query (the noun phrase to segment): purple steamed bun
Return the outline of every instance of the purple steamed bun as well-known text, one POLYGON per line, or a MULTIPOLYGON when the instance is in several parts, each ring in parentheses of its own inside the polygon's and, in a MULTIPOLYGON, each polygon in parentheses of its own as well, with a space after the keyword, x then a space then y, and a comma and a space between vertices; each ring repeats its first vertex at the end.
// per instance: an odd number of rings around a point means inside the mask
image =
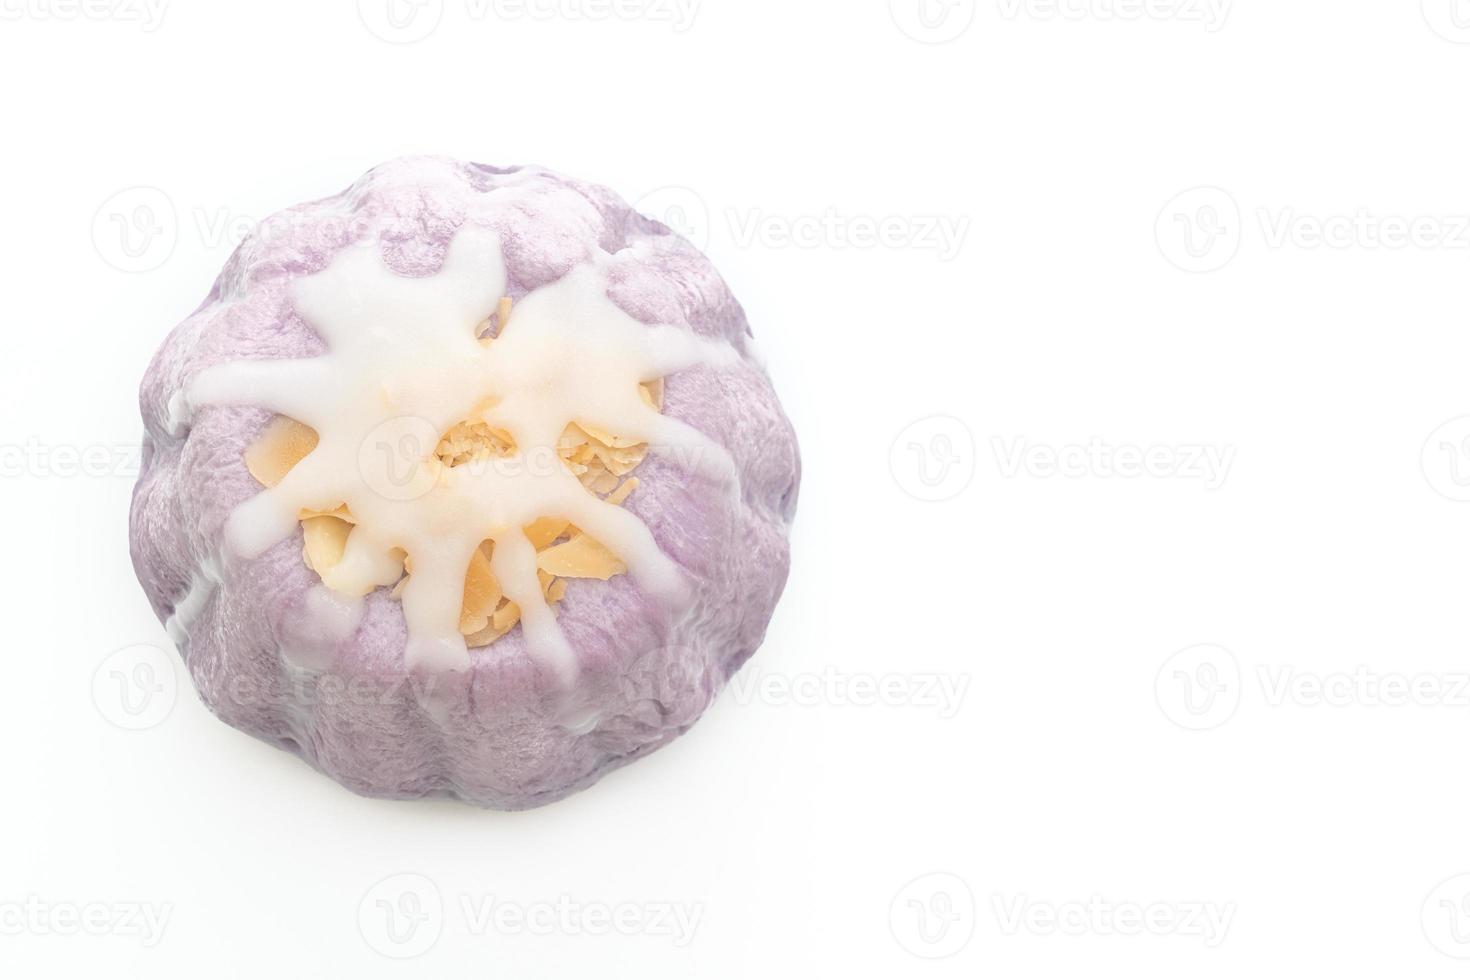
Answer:
POLYGON ((497 809, 533 808, 587 787, 605 773, 665 744, 691 726, 730 677, 759 646, 789 571, 788 532, 796 506, 800 464, 795 437, 756 351, 744 313, 709 260, 682 236, 635 211, 610 190, 538 168, 498 168, 440 158, 407 158, 378 166, 337 197, 296 206, 264 222, 233 254, 202 306, 171 332, 143 378, 144 460, 130 515, 131 552, 137 575, 157 615, 167 624, 203 702, 226 723, 297 755, 358 794, 392 798, 451 797, 497 809), (387 269, 402 277, 434 277, 457 233, 469 221, 493 230, 502 246, 509 296, 516 304, 599 255, 612 255, 606 297, 642 325, 665 324, 734 349, 730 363, 677 371, 663 381, 664 414, 693 428, 729 453, 735 480, 728 488, 655 450, 637 469, 638 488, 624 504, 688 581, 688 601, 673 604, 641 587, 633 575, 569 580, 555 617, 578 663, 571 689, 532 654, 519 625, 489 645, 470 649, 468 670, 425 669, 410 662, 404 605, 384 586, 368 594, 352 627, 334 636, 319 626, 321 579, 303 560, 302 528, 254 558, 228 547, 225 523, 234 509, 263 491, 244 459, 275 415, 259 405, 202 405, 181 413, 188 387, 204 369, 229 362, 311 358, 327 352, 325 340, 292 306, 292 283, 323 271, 350 244, 375 245, 387 269))

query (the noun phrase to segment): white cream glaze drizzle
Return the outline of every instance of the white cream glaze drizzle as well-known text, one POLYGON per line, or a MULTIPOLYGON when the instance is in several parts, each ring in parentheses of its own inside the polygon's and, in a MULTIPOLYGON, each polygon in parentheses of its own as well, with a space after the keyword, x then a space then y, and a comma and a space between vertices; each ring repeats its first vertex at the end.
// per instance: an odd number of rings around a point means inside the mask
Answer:
POLYGON ((165 631, 178 647, 184 647, 199 616, 214 593, 218 583, 218 571, 213 567, 212 562, 207 561, 192 578, 187 592, 175 605, 173 611, 164 624, 165 631))
POLYGON ((697 365, 720 367, 736 359, 735 349, 676 327, 640 323, 607 296, 606 268, 616 260, 605 252, 521 300, 497 338, 486 343, 478 336, 508 286, 502 251, 494 231, 466 225, 453 239, 436 276, 405 278, 386 268, 376 240, 348 246, 322 272, 294 282, 290 295, 297 311, 325 340, 328 353, 307 359, 232 362, 202 371, 187 388, 184 411, 203 405, 252 404, 315 428, 320 442, 280 483, 238 506, 226 522, 226 543, 245 558, 257 556, 294 532, 301 508, 327 510, 345 502, 357 522, 337 573, 359 596, 402 577, 401 552, 411 557, 412 573, 401 597, 409 631, 408 665, 433 670, 465 670, 471 663, 458 623, 465 575, 474 549, 486 538, 494 541, 492 568, 509 599, 518 603, 529 652, 566 683, 577 676, 577 660, 542 595, 533 547, 520 528, 543 516, 568 520, 621 557, 641 587, 674 607, 688 597, 685 580, 638 517, 591 494, 562 463, 555 449, 566 424, 579 420, 642 443, 719 482, 733 481, 734 465, 725 450, 692 428, 651 409, 641 398, 638 385, 697 365), (447 467, 433 453, 441 434, 465 419, 480 419, 513 435, 517 452, 488 464, 447 467))

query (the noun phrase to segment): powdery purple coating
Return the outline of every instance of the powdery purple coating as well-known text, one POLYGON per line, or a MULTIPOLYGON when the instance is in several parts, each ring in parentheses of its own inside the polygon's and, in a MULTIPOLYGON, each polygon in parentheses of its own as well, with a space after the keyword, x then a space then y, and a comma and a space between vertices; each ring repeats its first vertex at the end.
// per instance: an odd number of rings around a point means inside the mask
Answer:
POLYGON ((439 158, 405 158, 376 167, 340 196, 291 208, 264 223, 232 256, 202 307, 174 330, 148 368, 139 396, 146 429, 142 472, 134 494, 130 528, 133 565, 158 617, 169 623, 201 698, 223 721, 300 756, 355 792, 393 798, 449 796, 501 810, 533 807, 564 797, 688 730, 730 676, 758 648, 788 574, 788 530, 795 508, 800 462, 794 433, 754 352, 744 312, 707 258, 678 234, 635 211, 610 190, 535 168, 502 169, 439 158), (358 629, 309 670, 292 657, 311 621, 303 605, 318 577, 303 564, 301 531, 253 561, 223 554, 223 524, 233 508, 262 489, 245 468, 243 454, 270 420, 270 412, 250 407, 200 408, 187 431, 170 432, 169 402, 202 368, 231 360, 311 357, 325 345, 290 306, 288 283, 323 269, 352 240, 378 240, 389 268, 408 276, 433 275, 472 205, 502 186, 495 207, 475 218, 501 235, 513 300, 557 279, 595 252, 638 246, 640 260, 622 265, 608 292, 617 305, 642 322, 670 324, 731 343, 743 356, 732 369, 696 369, 667 378, 665 410, 728 449, 739 475, 739 492, 730 494, 655 454, 637 470, 640 486, 626 504, 686 574, 696 594, 691 609, 677 617, 643 594, 630 577, 569 581, 557 618, 581 661, 577 696, 599 719, 589 731, 572 730, 550 674, 528 657, 520 627, 490 646, 472 651, 471 671, 423 677, 405 669, 406 627, 400 604, 381 589, 368 597, 358 629))

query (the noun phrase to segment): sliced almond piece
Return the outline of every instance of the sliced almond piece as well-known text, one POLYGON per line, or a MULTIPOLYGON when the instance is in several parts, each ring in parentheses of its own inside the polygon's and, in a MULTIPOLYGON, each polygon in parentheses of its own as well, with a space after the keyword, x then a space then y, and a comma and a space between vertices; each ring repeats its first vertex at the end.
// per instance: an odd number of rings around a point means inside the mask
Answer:
POLYGON ((610 472, 603 471, 586 485, 593 492, 599 494, 608 494, 617 488, 619 481, 618 476, 610 472))
POLYGON ((244 454, 247 469, 263 486, 272 487, 279 485, 289 471, 316 448, 319 438, 315 430, 285 416, 277 416, 267 426, 260 436, 244 454))
POLYGON ((618 476, 626 475, 642 463, 648 453, 645 444, 630 448, 606 448, 599 446, 595 449, 596 454, 608 471, 618 476))
POLYGON ((616 505, 620 505, 624 503, 631 494, 639 485, 639 479, 631 477, 622 482, 610 495, 605 498, 606 502, 616 505))
POLYGON ((627 571, 625 563, 600 543, 587 534, 579 534, 566 542, 552 547, 538 554, 538 567, 554 575, 569 578, 595 578, 605 580, 627 571))
POLYGON ((468 636, 464 639, 468 647, 473 648, 486 646, 498 639, 506 633, 513 627, 514 623, 504 629, 497 629, 492 622, 483 629, 474 634, 468 636))
POLYGON ((493 612, 502 599, 502 589, 491 568, 490 561, 481 549, 477 548, 473 553, 465 581, 460 621, 461 634, 470 635, 475 634, 486 626, 493 612))
POLYGON ((563 519, 547 517, 542 517, 523 528, 524 533, 536 551, 540 551, 550 546, 568 529, 569 522, 563 519))
POLYGON ((511 433, 480 420, 467 420, 458 423, 442 436, 435 450, 435 456, 445 465, 453 467, 493 457, 505 458, 514 452, 515 444, 511 433))
POLYGON ((318 510, 306 508, 301 509, 298 514, 298 520, 304 521, 312 518, 328 516, 337 518, 351 524, 357 524, 356 520, 346 505, 343 504, 335 508, 326 510, 318 510))
POLYGON ((646 404, 658 411, 662 411, 663 405, 663 393, 664 383, 662 379, 657 379, 640 385, 640 394, 646 404))
POLYGON ((496 610, 491 619, 492 627, 502 632, 507 631, 519 622, 520 616, 520 608, 515 602, 507 600, 500 608, 496 610))
POLYGON ((640 444, 641 440, 634 438, 616 436, 603 429, 579 420, 576 424, 594 440, 610 448, 626 448, 640 444))
POLYGON ((306 564, 325 580, 333 569, 341 563, 353 525, 333 516, 320 516, 310 518, 302 522, 305 541, 304 556, 306 564))
POLYGON ((569 424, 558 439, 558 451, 572 450, 587 443, 590 437, 574 424, 569 424))
POLYGON ((566 591, 566 580, 558 578, 554 580, 547 590, 546 596, 548 603, 553 605, 559 602, 564 598, 566 591))

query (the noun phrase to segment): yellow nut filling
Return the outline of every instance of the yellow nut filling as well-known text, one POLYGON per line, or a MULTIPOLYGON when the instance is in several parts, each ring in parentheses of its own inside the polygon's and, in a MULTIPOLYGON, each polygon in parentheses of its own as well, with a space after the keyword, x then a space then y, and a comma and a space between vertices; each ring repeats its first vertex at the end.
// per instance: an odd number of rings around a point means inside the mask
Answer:
MULTIPOLYGON (((563 519, 543 516, 522 529, 537 554, 537 569, 543 595, 552 607, 564 597, 568 578, 607 580, 628 570, 625 562, 601 543, 563 519)), ((620 506, 638 486, 638 478, 629 476, 647 456, 648 446, 580 421, 567 426, 558 442, 558 456, 589 492, 620 506)), ((520 608, 506 597, 491 567, 494 542, 485 539, 475 551, 465 576, 459 628, 469 647, 483 647, 509 632, 520 620, 520 608)), ((248 470, 264 487, 275 487, 317 447, 318 435, 313 429, 285 416, 276 416, 243 456, 248 470)), ((356 522, 345 503, 329 510, 302 509, 298 515, 304 537, 303 560, 328 588, 352 594, 333 575, 345 558, 356 522)), ((480 421, 464 421, 445 432, 434 453, 449 468, 513 455, 517 449, 511 436, 480 421)), ((662 380, 641 385, 640 394, 649 406, 662 411, 662 380)), ((400 596, 412 572, 412 561, 403 555, 404 574, 390 594, 400 596)), ((509 315, 508 299, 496 311, 502 324, 509 315)))

